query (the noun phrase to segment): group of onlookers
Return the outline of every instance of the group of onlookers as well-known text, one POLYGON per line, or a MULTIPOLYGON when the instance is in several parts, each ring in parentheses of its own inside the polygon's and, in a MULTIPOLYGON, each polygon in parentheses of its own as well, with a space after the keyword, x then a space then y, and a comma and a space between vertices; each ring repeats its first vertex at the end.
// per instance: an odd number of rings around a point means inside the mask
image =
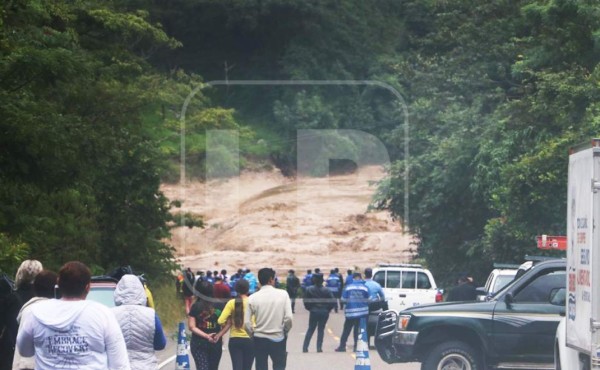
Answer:
POLYGON ((43 269, 42 264, 35 260, 25 260, 17 271, 15 282, 16 288, 6 299, 3 315, 2 340, 1 369, 45 369, 68 368, 103 369, 144 369, 157 368, 156 350, 163 349, 167 344, 160 320, 153 309, 148 307, 145 288, 139 278, 133 275, 122 275, 114 293, 115 307, 111 309, 99 303, 86 299, 91 283, 91 271, 85 264, 77 261, 68 262, 56 273, 43 269))
POLYGON ((246 272, 243 278, 237 278, 234 285, 235 297, 227 301, 215 295, 216 289, 219 284, 218 279, 214 284, 202 278, 196 280, 191 290, 196 298, 188 313, 188 326, 192 334, 190 349, 198 370, 217 370, 222 354, 222 337, 228 331, 230 336, 228 347, 234 370, 250 370, 255 360, 257 370, 267 370, 269 356, 273 364, 273 369, 281 370, 285 369, 287 357, 286 347, 287 335, 292 326, 291 300, 284 290, 275 289, 275 271, 269 267, 258 270, 258 279, 261 288, 250 295, 250 281, 244 277, 250 272, 246 272))
MULTIPOLYGON (((114 294, 115 307, 111 309, 98 303, 86 299, 91 283, 91 271, 83 263, 75 261, 65 263, 57 274, 43 269, 40 261, 28 260, 22 263, 16 275, 16 287, 2 303, 2 350, 9 348, 11 353, 0 353, 1 369, 52 369, 61 367, 95 369, 154 369, 158 367, 155 351, 165 348, 166 340, 159 317, 153 309, 147 306, 148 300, 146 290, 140 278, 131 274, 121 275, 114 294)), ((257 278, 250 270, 240 270, 230 277, 224 270, 219 273, 193 274, 189 268, 182 273, 183 279, 178 278, 178 286, 185 298, 189 329, 193 335, 189 346, 198 370, 217 370, 222 356, 223 335, 229 333, 228 347, 234 370, 250 370, 255 362, 256 370, 267 370, 269 357, 275 370, 285 369, 287 360, 287 337, 292 325, 296 297, 301 290, 305 308, 310 312, 309 325, 303 344, 303 352, 307 352, 313 334, 317 330, 317 352, 322 352, 324 329, 331 310, 338 310, 338 298, 345 306, 345 321, 338 351, 346 351, 346 342, 353 328, 356 347, 359 322, 378 304, 385 301, 381 287, 371 279, 371 269, 365 269, 365 281, 360 273, 352 273, 344 280, 337 269, 332 269, 326 280, 319 269, 309 271, 302 281, 290 269, 286 281, 286 291, 279 289, 275 271, 270 268, 259 269, 257 278)))

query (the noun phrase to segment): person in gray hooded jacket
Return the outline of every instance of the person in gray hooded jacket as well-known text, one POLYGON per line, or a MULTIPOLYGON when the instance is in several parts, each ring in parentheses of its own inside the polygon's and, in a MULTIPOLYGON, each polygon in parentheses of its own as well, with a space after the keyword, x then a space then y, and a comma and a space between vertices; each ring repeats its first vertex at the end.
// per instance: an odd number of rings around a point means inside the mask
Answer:
POLYGON ((155 354, 155 350, 161 350, 165 348, 166 344, 166 339, 163 331, 161 322, 154 309, 146 307, 147 299, 144 287, 138 277, 130 274, 123 276, 117 285, 114 295, 115 307, 112 309, 121 328, 125 341, 130 364, 132 370, 138 369, 142 370, 158 368, 158 363, 155 354))

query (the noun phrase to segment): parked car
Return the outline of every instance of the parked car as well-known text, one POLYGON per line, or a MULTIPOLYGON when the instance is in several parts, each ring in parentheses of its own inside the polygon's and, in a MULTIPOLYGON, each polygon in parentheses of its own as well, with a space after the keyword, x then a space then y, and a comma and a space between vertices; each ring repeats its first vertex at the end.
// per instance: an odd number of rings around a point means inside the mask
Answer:
POLYGON ((379 264, 373 271, 373 280, 379 283, 383 287, 389 310, 401 311, 407 308, 418 306, 423 304, 439 302, 443 301, 443 294, 437 287, 433 276, 429 270, 424 268, 418 264, 379 264))
POLYGON ((489 299, 497 292, 513 281, 520 265, 506 264, 499 264, 495 263, 494 268, 489 275, 484 286, 477 288, 478 295, 477 299, 480 301, 484 301, 489 299))
POLYGON ((478 370, 494 367, 503 368, 553 369, 555 335, 558 324, 565 311, 564 294, 566 282, 566 260, 557 259, 535 264, 520 278, 511 283, 486 302, 455 302, 420 306, 406 309, 400 313, 390 310, 379 315, 375 335, 375 346, 381 358, 388 363, 422 362, 422 370, 445 369, 465 369, 478 370))
MULTIPOLYGON (((417 264, 379 264, 373 271, 373 280, 377 282, 382 286, 387 302, 387 308, 398 312, 410 307, 415 307, 424 304, 439 302, 443 301, 443 292, 437 288, 434 278, 430 271, 417 264)), ((375 330, 377 323, 379 312, 374 312, 369 315, 367 329, 369 338, 375 334, 375 330)))
POLYGON ((90 290, 86 299, 98 302, 108 307, 115 307, 114 298, 114 292, 116 288, 118 281, 112 277, 106 276, 94 276, 91 281, 90 290))

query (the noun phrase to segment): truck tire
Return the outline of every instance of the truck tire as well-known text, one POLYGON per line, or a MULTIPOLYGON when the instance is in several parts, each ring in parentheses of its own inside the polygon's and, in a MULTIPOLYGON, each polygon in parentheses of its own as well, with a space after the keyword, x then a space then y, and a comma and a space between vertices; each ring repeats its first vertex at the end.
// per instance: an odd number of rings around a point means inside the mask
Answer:
POLYGON ((450 341, 439 344, 433 348, 426 357, 422 364, 421 370, 483 370, 483 365, 482 360, 477 352, 470 346, 464 342, 456 341, 450 341))

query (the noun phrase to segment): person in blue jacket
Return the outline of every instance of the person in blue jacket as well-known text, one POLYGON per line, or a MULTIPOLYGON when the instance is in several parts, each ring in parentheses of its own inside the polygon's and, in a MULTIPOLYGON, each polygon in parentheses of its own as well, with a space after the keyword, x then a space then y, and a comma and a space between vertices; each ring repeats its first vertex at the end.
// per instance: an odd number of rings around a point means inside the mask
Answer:
POLYGON ((313 285, 312 278, 313 277, 312 270, 308 268, 307 272, 302 281, 301 287, 303 294, 304 294, 307 288, 313 285))
POLYGON ((257 291, 258 283, 256 276, 249 270, 251 269, 245 269, 245 272, 244 279, 248 281, 249 283, 249 290, 248 294, 250 295, 256 292, 257 291))
POLYGON ((369 291, 360 273, 355 272, 351 283, 346 286, 342 294, 342 300, 345 304, 345 320, 342 334, 340 340, 340 346, 334 350, 337 352, 346 352, 346 343, 351 330, 354 329, 354 350, 355 352, 358 340, 358 334, 360 330, 360 320, 368 317, 369 309, 369 291))
POLYGON ((326 286, 332 293, 335 299, 334 310, 337 314, 338 310, 338 300, 341 296, 341 283, 339 275, 337 275, 333 269, 332 269, 326 282, 326 286))
POLYGON ((243 271, 242 269, 238 269, 236 273, 232 275, 231 276, 228 283, 231 291, 231 295, 233 299, 237 296, 237 292, 235 290, 235 285, 237 281, 243 277, 243 271))

